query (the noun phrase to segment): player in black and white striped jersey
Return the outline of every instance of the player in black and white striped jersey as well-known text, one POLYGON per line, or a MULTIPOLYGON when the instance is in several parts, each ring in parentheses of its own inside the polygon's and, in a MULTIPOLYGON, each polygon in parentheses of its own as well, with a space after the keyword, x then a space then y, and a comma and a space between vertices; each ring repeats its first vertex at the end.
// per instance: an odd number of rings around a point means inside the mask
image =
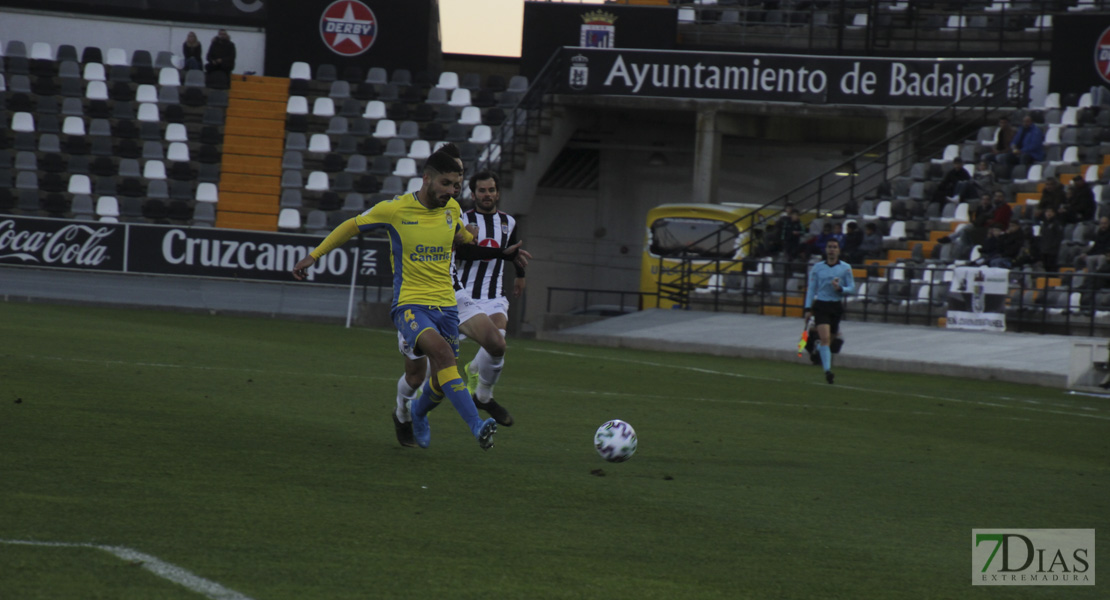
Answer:
MULTIPOLYGON (((465 224, 477 227, 476 242, 479 246, 507 248, 518 243, 516 220, 511 216, 498 210, 500 195, 499 179, 496 174, 484 169, 472 176, 469 182, 474 206, 461 215, 465 224)), ((488 260, 458 260, 456 290, 460 286, 467 290, 480 310, 486 313, 503 338, 507 327, 509 301, 504 291, 505 257, 488 260)), ((466 366, 464 373, 468 378, 468 385, 476 399, 480 409, 491 403, 493 396, 492 389, 499 379, 504 363, 504 356, 494 356, 483 347, 466 366)), ((525 272, 520 263, 509 260, 516 270, 512 292, 514 297, 520 297, 525 288, 525 272)))

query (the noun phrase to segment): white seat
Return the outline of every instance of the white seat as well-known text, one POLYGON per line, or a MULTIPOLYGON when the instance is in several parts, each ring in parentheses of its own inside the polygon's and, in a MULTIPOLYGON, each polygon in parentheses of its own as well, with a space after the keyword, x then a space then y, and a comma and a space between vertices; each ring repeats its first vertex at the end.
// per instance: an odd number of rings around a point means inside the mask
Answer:
POLYGON ((195 194, 195 199, 197 202, 218 203, 218 189, 216 183, 207 182, 203 182, 198 184, 195 194))
POLYGON ((478 157, 479 163, 494 164, 498 164, 501 156, 501 148, 500 144, 489 144, 478 157))
POLYGON ((949 163, 951 162, 960 155, 960 146, 956 144, 948 144, 945 148, 941 159, 931 159, 931 163, 938 164, 949 163))
POLYGON ((21 132, 35 132, 35 123, 33 115, 28 112, 15 112, 12 118, 11 127, 12 131, 21 132))
POLYGON ((953 30, 965 28, 967 27, 967 17, 962 15, 950 15, 947 19, 946 26, 941 28, 944 30, 953 30))
POLYGON ((141 84, 136 90, 135 102, 144 103, 158 103, 158 92, 156 87, 151 84, 141 84))
POLYGON ((373 134, 373 137, 383 139, 396 137, 397 133, 397 129, 395 121, 388 119, 382 119, 377 122, 376 128, 373 134))
POLYGON ((1061 127, 1050 126, 1045 133, 1045 138, 1043 144, 1046 146, 1058 145, 1061 141, 1061 127))
POLYGON ((309 111, 307 99, 303 96, 290 96, 287 101, 287 108, 286 110, 287 114, 303 115, 307 115, 309 111))
POLYGON ((314 171, 310 173, 305 189, 311 191, 328 191, 330 188, 328 177, 326 172, 321 171, 314 171))
POLYGON ((170 67, 162 67, 159 72, 159 86, 167 87, 179 87, 181 84, 180 73, 177 69, 170 67))
POLYGON ((1079 148, 1076 146, 1069 146, 1065 148, 1060 160, 1056 161, 1050 161, 1050 164, 1057 166, 1072 164, 1077 164, 1080 162, 1079 155, 1079 148))
POLYGON ((889 233, 883 236, 883 240, 901 240, 906 238, 906 227, 904 221, 896 221, 891 224, 889 233))
POLYGON ((467 106, 462 109, 458 122, 459 123, 465 125, 478 125, 482 123, 481 109, 474 106, 467 106))
POLYGON ((104 65, 100 63, 87 63, 84 68, 83 77, 86 81, 106 81, 106 77, 104 65))
POLYGON ((1078 108, 1074 106, 1065 107, 1061 116, 1060 126, 1065 127, 1074 127, 1078 126, 1078 108))
POLYGON ((62 132, 66 135, 82 136, 86 135, 86 131, 84 119, 82 117, 74 116, 67 116, 63 122, 63 127, 62 132))
POLYGON ((436 87, 448 90, 456 90, 459 86, 459 78, 457 73, 449 71, 446 71, 441 73, 436 87))
POLYGON ((93 100, 109 100, 107 85, 104 81, 92 80, 87 83, 85 94, 86 99, 93 100))
POLYGON ((31 48, 30 59, 35 60, 54 60, 53 52, 50 44, 46 42, 34 42, 31 48))
POLYGON ((407 185, 406 189, 406 193, 410 193, 417 192, 422 188, 423 181, 421 177, 414 177, 409 179, 407 185))
POLYGON ((416 164, 414 159, 406 157, 404 158, 399 158, 392 174, 401 177, 415 177, 417 174, 416 164))
POLYGON ((164 163, 160 160, 149 160, 144 164, 143 177, 147 179, 166 179, 166 171, 164 163))
POLYGON ((1039 164, 1034 164, 1030 166, 1024 179, 1015 179, 1013 183, 1037 183, 1041 181, 1043 177, 1043 165, 1039 164))
POLYGON ((875 218, 882 219, 890 219, 892 212, 892 203, 888 200, 884 200, 877 203, 875 209, 875 218))
POLYGON ((301 216, 299 210, 292 208, 283 208, 279 213, 278 227, 282 230, 299 230, 301 227, 301 216))
POLYGON ((692 23, 696 21, 696 11, 692 8, 679 8, 677 12, 677 18, 678 22, 683 23, 692 23))
POLYGON ((452 91, 451 97, 448 103, 450 106, 463 107, 471 105, 471 97, 470 90, 463 88, 458 88, 452 91))
POLYGON ((378 120, 386 118, 386 107, 383 101, 374 100, 369 102, 365 108, 362 116, 366 119, 378 120))
POLYGON ((187 131, 183 123, 169 123, 166 128, 164 139, 168 142, 187 142, 188 138, 187 131))
POLYGON ((320 117, 330 117, 335 116, 335 110, 334 101, 329 97, 319 97, 314 100, 312 115, 320 117))
POLYGON ((89 175, 79 174, 73 174, 70 178, 67 191, 71 194, 91 194, 91 183, 89 175))
POLYGON ((408 157, 417 160, 422 160, 428 158, 431 154, 431 147, 429 142, 425 140, 418 140, 413 140, 408 153, 408 157))
POLYGON ((327 134, 320 133, 312 135, 309 142, 308 151, 316 153, 327 153, 331 151, 330 139, 327 134))
POLYGON ((1052 15, 1038 15, 1035 20, 1033 26, 1025 28, 1025 31, 1031 32, 1035 32, 1043 29, 1047 31, 1052 29, 1052 15))
POLYGON ((1081 94, 1076 106, 1081 109, 1084 108, 1089 108, 1094 106, 1093 95, 1089 92, 1081 94))
POLYGON ((289 79, 296 79, 311 80, 311 70, 310 65, 306 62, 296 61, 290 66, 289 79))
POLYGON ((468 141, 475 144, 489 144, 492 138, 492 129, 487 125, 476 125, 472 131, 471 135, 468 141))
POLYGON ((119 218, 119 204, 117 198, 110 196, 102 196, 98 198, 96 206, 96 214, 100 217, 108 217, 119 218))
POLYGON ((189 148, 187 144, 183 142, 171 142, 168 147, 166 156, 167 160, 177 162, 190 162, 190 157, 189 148))
POLYGON ((1059 93, 1050 93, 1046 95, 1042 108, 1046 110, 1049 109, 1057 109, 1061 107, 1060 102, 1060 97, 1059 93))
POLYGON ((956 211, 952 221, 965 222, 970 221, 969 212, 969 203, 964 202, 957 205, 956 211))
POLYGON ((160 118, 158 105, 154 103, 143 103, 138 106, 137 119, 142 122, 160 122, 160 118))
POLYGON ((853 15, 852 23, 847 27, 850 29, 865 28, 868 24, 868 13, 858 13, 853 15))
MULTIPOLYGON (((1088 166, 1086 170, 1083 178, 1088 182, 1097 181, 1099 178, 1099 169, 1100 165, 1094 164, 1088 166)), ((1096 199, 1101 197, 1097 195, 1095 195, 1096 199)))
POLYGON ((130 66, 128 55, 125 49, 117 48, 109 48, 105 55, 105 64, 112 66, 130 66))

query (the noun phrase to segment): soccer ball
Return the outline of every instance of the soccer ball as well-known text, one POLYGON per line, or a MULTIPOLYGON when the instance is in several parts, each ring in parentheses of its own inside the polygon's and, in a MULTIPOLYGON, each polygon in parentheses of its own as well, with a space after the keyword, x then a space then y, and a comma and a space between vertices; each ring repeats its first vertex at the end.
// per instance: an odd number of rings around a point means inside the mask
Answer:
POLYGON ((610 462, 622 462, 627 460, 633 455, 637 448, 637 436, 631 425, 621 420, 610 420, 598 428, 594 437, 595 448, 604 459, 610 462))

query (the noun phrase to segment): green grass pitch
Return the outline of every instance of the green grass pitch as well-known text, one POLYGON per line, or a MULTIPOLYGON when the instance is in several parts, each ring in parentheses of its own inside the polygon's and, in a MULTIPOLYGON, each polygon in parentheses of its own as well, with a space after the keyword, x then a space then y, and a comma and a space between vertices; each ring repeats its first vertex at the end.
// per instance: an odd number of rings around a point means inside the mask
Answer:
MULTIPOLYGON (((394 332, 314 323, 147 311, 2 303, 0 315, 0 539, 131 548, 254 600, 374 598, 684 598, 759 599, 1098 598, 1099 587, 973 587, 970 582, 972 528, 1097 528, 1097 544, 1108 549, 1110 408, 1106 401, 1033 386, 843 369, 833 387, 810 365, 512 340, 497 398, 514 413, 516 425, 499 431, 494 448, 483 453, 449 404, 432 413, 432 446, 426 450, 399 447, 389 417, 401 368, 394 332), (595 428, 611 417, 629 421, 639 433, 639 452, 625 464, 604 463, 591 446, 595 428)), ((0 544, 0 598, 199 598, 204 594, 93 547, 0 544)), ((464 363, 477 347, 465 342, 464 363)))

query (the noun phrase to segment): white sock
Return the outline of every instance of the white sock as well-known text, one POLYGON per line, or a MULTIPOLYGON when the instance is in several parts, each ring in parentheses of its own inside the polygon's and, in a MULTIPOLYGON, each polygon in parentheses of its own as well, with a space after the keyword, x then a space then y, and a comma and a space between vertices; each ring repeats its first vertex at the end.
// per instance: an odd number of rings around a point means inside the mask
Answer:
POLYGON ((395 414, 400 422, 409 422, 411 419, 408 403, 416 397, 419 391, 418 389, 413 389, 407 382, 406 378, 403 374, 398 381, 395 414))
MULTIPOLYGON (((479 381, 475 394, 480 402, 488 402, 492 397, 492 389, 496 384, 500 377, 504 362, 504 356, 498 357, 494 357, 487 352, 484 348, 480 348, 475 360, 479 377, 479 381)), ((505 330, 499 330, 504 339, 505 330)))

